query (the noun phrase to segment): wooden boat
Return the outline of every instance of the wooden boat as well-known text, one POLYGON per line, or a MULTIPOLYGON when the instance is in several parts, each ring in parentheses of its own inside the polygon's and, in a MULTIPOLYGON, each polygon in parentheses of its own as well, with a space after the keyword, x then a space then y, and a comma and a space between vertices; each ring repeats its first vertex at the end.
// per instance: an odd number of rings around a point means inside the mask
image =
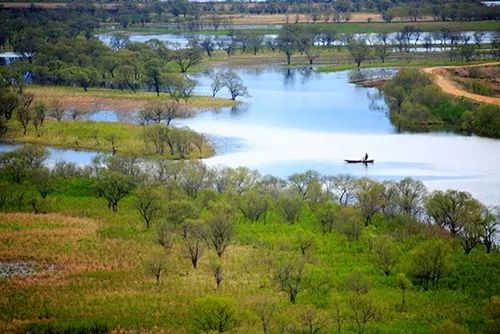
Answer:
POLYGON ((344 161, 347 163, 361 163, 365 164, 374 163, 374 159, 368 160, 351 160, 345 159, 344 161))

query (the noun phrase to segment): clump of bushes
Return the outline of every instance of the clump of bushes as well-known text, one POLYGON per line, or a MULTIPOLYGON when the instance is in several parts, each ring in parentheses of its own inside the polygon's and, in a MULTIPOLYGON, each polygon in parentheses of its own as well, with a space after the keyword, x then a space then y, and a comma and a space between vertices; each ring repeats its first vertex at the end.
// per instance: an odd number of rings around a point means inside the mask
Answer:
MULTIPOLYGON (((500 137, 500 119, 498 107, 490 105, 478 105, 463 99, 457 99, 442 92, 440 88, 432 82, 428 75, 416 69, 403 69, 382 87, 387 102, 390 108, 390 120, 401 130, 417 130, 450 129, 492 137, 500 137)), ((478 86, 481 82, 473 81, 477 83, 472 90, 479 94, 488 95, 483 86, 478 86)))

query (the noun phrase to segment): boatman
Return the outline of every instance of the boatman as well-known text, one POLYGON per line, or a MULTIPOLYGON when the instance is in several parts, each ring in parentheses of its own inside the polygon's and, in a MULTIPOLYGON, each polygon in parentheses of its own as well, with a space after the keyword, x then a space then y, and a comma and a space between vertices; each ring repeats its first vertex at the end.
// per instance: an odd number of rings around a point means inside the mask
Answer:
POLYGON ((368 155, 366 152, 363 160, 366 161, 368 160, 368 155))

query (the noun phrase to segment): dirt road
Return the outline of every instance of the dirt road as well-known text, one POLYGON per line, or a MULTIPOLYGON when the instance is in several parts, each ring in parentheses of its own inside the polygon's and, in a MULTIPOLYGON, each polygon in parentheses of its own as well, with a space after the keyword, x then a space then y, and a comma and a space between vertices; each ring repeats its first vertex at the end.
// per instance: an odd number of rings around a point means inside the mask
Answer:
POLYGON ((469 92, 460 87, 447 76, 444 69, 458 68, 469 67, 490 66, 494 66, 500 64, 500 62, 491 62, 493 63, 480 64, 461 66, 452 66, 432 67, 423 69, 425 73, 431 74, 434 81, 443 91, 449 94, 460 97, 465 97, 479 102, 492 104, 496 105, 500 105, 500 98, 480 95, 469 92))

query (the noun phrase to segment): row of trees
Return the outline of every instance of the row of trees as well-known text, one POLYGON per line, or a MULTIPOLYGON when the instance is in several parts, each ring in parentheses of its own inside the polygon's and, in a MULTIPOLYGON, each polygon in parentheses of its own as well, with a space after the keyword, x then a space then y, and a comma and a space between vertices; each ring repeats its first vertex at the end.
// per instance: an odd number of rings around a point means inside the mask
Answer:
MULTIPOLYGON (((460 240, 466 254, 479 244, 483 244, 487 252, 491 251, 494 244, 498 219, 495 209, 489 210, 467 193, 456 191, 436 191, 429 194, 421 182, 410 179, 404 179, 398 182, 387 182, 381 183, 364 178, 357 179, 347 175, 331 176, 322 176, 312 171, 291 175, 287 181, 269 176, 262 176, 256 171, 241 167, 236 169, 226 168, 209 168, 200 162, 152 161, 147 174, 143 171, 139 159, 117 156, 97 162, 95 166, 89 169, 89 173, 97 174, 96 184, 103 183, 108 190, 99 190, 99 196, 107 199, 110 208, 117 210, 118 202, 135 187, 145 186, 143 195, 139 199, 149 203, 152 199, 159 206, 163 201, 159 197, 161 186, 166 184, 176 187, 190 198, 194 198, 207 191, 224 194, 232 194, 231 207, 249 221, 263 221, 271 210, 277 210, 286 224, 294 224, 301 220, 301 213, 307 205, 314 213, 323 233, 329 233, 345 220, 353 222, 344 230, 349 238, 356 240, 363 226, 370 226, 380 215, 387 218, 402 217, 415 221, 430 222, 460 240), (357 217, 352 208, 359 214, 358 219, 347 218, 347 216, 357 217), (154 187, 157 191, 145 191, 154 187)), ((41 154, 39 149, 29 147, 17 152, 3 155, 2 165, 3 171, 8 170, 10 166, 22 165, 21 161, 44 161, 45 153, 41 154)), ((153 222, 153 213, 157 208, 148 213, 144 210, 141 214, 147 227, 153 222)), ((16 173, 22 171, 26 174, 31 165, 15 169, 16 173)), ((175 213, 183 215, 194 210, 182 209, 175 213)), ((18 183, 23 180, 17 176, 13 176, 11 180, 18 183)), ((184 219, 173 218, 180 227, 184 219)), ((143 203, 137 206, 144 209, 143 203)))
MULTIPOLYGON (((417 288, 436 289, 442 286, 443 279, 462 279, 470 284, 467 278, 453 272, 463 270, 453 265, 456 257, 455 249, 461 245, 466 255, 479 245, 488 252, 496 252, 495 240, 500 219, 500 209, 486 208, 467 193, 453 190, 428 193, 421 182, 410 179, 380 183, 365 178, 357 179, 346 175, 323 176, 311 171, 291 175, 287 180, 262 175, 246 168, 209 168, 199 162, 152 161, 145 166, 138 159, 116 156, 97 161, 82 170, 71 164, 59 163, 50 171, 42 166, 47 153, 41 148, 27 146, 15 152, 2 155, 0 159, 0 181, 23 184, 19 189, 37 192, 18 194, 9 183, 0 187, 0 207, 22 207, 24 203, 35 212, 50 210, 49 199, 59 183, 72 179, 84 180, 113 212, 118 212, 123 199, 127 197, 146 229, 156 228, 154 240, 162 249, 145 259, 145 270, 160 283, 163 275, 173 270, 169 265, 172 258, 181 256, 196 270, 202 270, 199 260, 213 256, 208 265, 208 272, 213 278, 215 288, 220 289, 230 277, 225 261, 232 246, 239 242, 239 224, 282 223, 294 228, 296 232, 286 245, 286 256, 278 256, 267 262, 269 278, 277 292, 281 291, 290 303, 295 304, 305 292, 324 288, 324 284, 313 279, 318 272, 313 272, 315 247, 320 247, 317 236, 343 235, 349 243, 364 243, 368 245, 370 263, 380 276, 389 277, 401 294, 398 306, 402 312, 409 307, 407 291, 417 288), (421 240, 416 246, 405 244, 402 240, 421 240), (314 225, 311 230, 305 223, 310 216, 314 225), (375 232, 383 226, 389 227, 385 232, 375 232)), ((333 285, 338 294, 328 311, 312 307, 302 311, 288 324, 298 329, 307 324, 323 330, 328 328, 339 330, 346 326, 361 334, 370 323, 384 316, 385 305, 372 294, 373 282, 365 273, 355 270, 333 285)), ((197 330, 228 330, 238 325, 240 320, 237 312, 224 319, 206 317, 217 304, 220 312, 235 311, 223 296, 207 305, 202 298, 193 304, 192 318, 197 330)), ((278 324, 275 312, 282 308, 270 298, 254 306, 265 333, 278 324)), ((496 290, 494 279, 490 284, 481 280, 483 296, 488 296, 496 290)))
POLYGON ((125 27, 131 24, 143 24, 151 22, 168 22, 173 19, 180 20, 198 20, 205 21, 205 17, 217 14, 236 14, 240 13, 257 14, 285 14, 292 15, 296 13, 307 14, 313 22, 325 16, 345 15, 354 12, 366 11, 383 14, 385 20, 390 21, 397 16, 409 20, 416 20, 426 16, 431 16, 436 20, 447 20, 494 19, 498 13, 496 9, 481 5, 472 1, 455 1, 449 2, 444 5, 437 5, 431 1, 419 2, 417 6, 414 1, 354 1, 344 0, 332 2, 326 1, 309 1, 305 4, 297 1, 269 1, 249 4, 242 2, 230 3, 204 2, 200 3, 183 0, 173 1, 133 1, 125 2, 106 7, 91 3, 78 4, 69 0, 67 9, 59 8, 60 13, 75 12, 92 16, 102 21, 112 21, 125 27))

